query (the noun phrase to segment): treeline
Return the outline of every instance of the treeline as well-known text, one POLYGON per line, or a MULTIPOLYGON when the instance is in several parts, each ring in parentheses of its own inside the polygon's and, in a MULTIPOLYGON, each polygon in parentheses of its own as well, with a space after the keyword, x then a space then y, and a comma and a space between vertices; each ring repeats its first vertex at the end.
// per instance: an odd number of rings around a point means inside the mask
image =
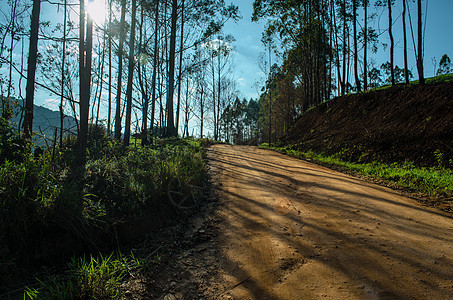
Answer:
POLYGON ((220 0, 199 1, 191 0, 156 1, 152 0, 106 0, 106 8, 103 20, 94 15, 100 13, 90 9, 91 2, 67 0, 48 2, 33 0, 32 6, 28 1, 14 0, 7 3, 2 9, 4 16, 0 25, 0 64, 9 69, 9 73, 1 75, 2 116, 8 119, 12 116, 13 99, 25 100, 24 114, 19 128, 28 139, 32 136, 33 107, 36 89, 47 92, 59 99, 58 104, 61 115, 61 125, 58 131, 59 142, 70 129, 62 127, 65 115, 73 115, 77 120, 76 130, 81 144, 85 144, 89 125, 102 125, 108 134, 128 145, 132 133, 140 134, 143 145, 150 143, 151 133, 157 132, 165 136, 189 136, 190 121, 197 121, 197 129, 201 137, 205 136, 204 128, 211 126, 215 140, 219 137, 221 112, 228 102, 237 97, 237 90, 230 71, 234 37, 222 33, 222 27, 228 20, 238 20, 238 7, 220 0), (63 20, 58 21, 48 12, 56 12, 63 20), (31 15, 30 23, 27 15, 31 15))
MULTIPOLYGON (((423 35, 422 0, 417 0, 416 15, 411 15, 409 2, 413 5, 413 1, 375 0, 328 0, 283 1, 255 0, 253 4, 253 21, 265 19, 267 23, 262 40, 270 51, 277 52, 282 64, 273 64, 268 70, 268 78, 260 100, 262 107, 260 114, 260 124, 265 141, 275 141, 285 133, 296 118, 311 107, 318 105, 336 95, 343 95, 353 92, 360 92, 387 83, 393 85, 399 82, 409 83, 412 74, 408 65, 408 36, 417 37, 415 58, 420 85, 424 83, 423 59, 423 35), (383 33, 389 34, 390 45, 386 48, 389 60, 381 66, 381 70, 373 66, 371 54, 376 53, 380 45, 378 36, 383 33), (403 49, 404 65, 400 68, 394 63, 395 45, 393 34, 395 30, 401 30, 403 34, 403 49), (388 15, 387 29, 381 33, 370 25, 379 12, 388 15), (402 28, 396 28, 394 18, 402 18, 402 28), (395 8, 401 11, 401 15, 395 15, 395 8)), ((269 66, 271 63, 271 55, 269 55, 269 66)))

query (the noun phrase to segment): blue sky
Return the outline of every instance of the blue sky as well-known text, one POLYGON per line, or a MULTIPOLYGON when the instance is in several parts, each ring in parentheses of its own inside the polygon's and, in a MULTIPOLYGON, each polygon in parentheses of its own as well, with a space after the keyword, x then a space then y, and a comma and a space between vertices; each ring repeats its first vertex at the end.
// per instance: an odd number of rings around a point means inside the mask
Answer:
MULTIPOLYGON (((265 75, 258 66, 258 58, 265 49, 261 43, 261 35, 264 29, 265 20, 258 22, 251 22, 253 0, 234 0, 226 2, 232 2, 239 6, 242 17, 237 23, 231 22, 226 24, 224 30, 225 34, 232 34, 236 40, 234 44, 236 51, 234 56, 236 69, 233 74, 237 81, 238 87, 245 98, 257 98, 265 79, 265 75)), ((425 52, 425 76, 429 77, 434 75, 434 69, 431 58, 435 58, 438 63, 442 55, 446 53, 453 59, 453 40, 450 35, 453 28, 453 0, 423 0, 423 9, 428 4, 426 29, 425 52)), ((401 0, 398 0, 393 9, 395 44, 395 63, 401 67, 403 66, 402 49, 401 0)), ((381 30, 380 42, 389 44, 387 31, 387 11, 381 9, 371 25, 381 30)), ((369 59, 378 67, 388 59, 388 48, 385 52, 382 46, 377 54, 368 53, 369 59)), ((38 90, 35 102, 39 105, 46 103, 49 108, 55 109, 58 107, 50 105, 54 99, 59 98, 38 90)), ((415 65, 415 58, 411 38, 408 43, 410 49, 409 54, 409 64, 416 79, 417 71, 415 65)), ((41 20, 51 20, 56 18, 46 7, 47 3, 43 2, 41 20)), ((413 25, 415 26, 416 11, 415 4, 411 4, 411 13, 413 20, 413 25)), ((6 0, 0 0, 0 8, 5 9, 6 0)), ((363 18, 359 15, 359 22, 363 23, 363 18)), ((374 7, 370 7, 370 13, 375 11, 374 7)), ((2 71, 5 75, 6 69, 4 65, 2 71)), ((409 38, 411 32, 408 30, 409 38)))
MULTIPOLYGON (((258 66, 258 56, 266 50, 261 43, 261 35, 265 26, 265 20, 256 23, 251 21, 252 8, 253 0, 234 0, 234 4, 238 5, 243 17, 237 24, 232 23, 227 24, 224 29, 225 33, 231 33, 236 39, 236 70, 235 74, 238 79, 238 84, 245 98, 257 98, 259 90, 255 87, 255 82, 260 81, 262 86, 264 82, 264 75, 258 66)), ((453 60, 453 40, 450 33, 453 28, 453 0, 422 0, 424 14, 427 3, 428 4, 426 28, 425 50, 424 61, 425 77, 434 76, 434 69, 431 58, 435 58, 438 64, 441 56, 446 53, 453 60)), ((378 13, 373 21, 369 21, 369 25, 381 30, 379 51, 375 54, 368 52, 368 59, 379 68, 384 62, 389 60, 389 52, 388 48, 384 51, 382 43, 390 44, 387 30, 388 26, 388 17, 387 10, 382 8, 377 10, 373 7, 369 7, 369 14, 374 12, 378 13)), ((402 11, 401 0, 397 0, 393 8, 392 14, 394 23, 393 28, 395 43, 395 64, 403 68, 403 55, 402 24, 401 15, 402 11)), ((407 21, 408 31, 408 63, 416 80, 418 76, 415 61, 414 48, 410 34, 409 21, 407 21)), ((414 37, 417 38, 416 31, 416 5, 411 3, 411 15, 414 28, 414 37)), ((363 25, 363 15, 359 14, 358 21, 363 25)), ((350 78, 353 78, 351 73, 350 78)))

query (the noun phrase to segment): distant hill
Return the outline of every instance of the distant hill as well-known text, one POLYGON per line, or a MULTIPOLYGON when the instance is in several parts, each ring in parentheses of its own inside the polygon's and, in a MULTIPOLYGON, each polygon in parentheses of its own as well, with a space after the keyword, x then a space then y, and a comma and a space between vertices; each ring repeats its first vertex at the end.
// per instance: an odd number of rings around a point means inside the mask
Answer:
MULTIPOLYGON (((54 111, 42 106, 34 105, 33 130, 35 132, 37 132, 41 139, 46 138, 48 141, 54 138, 55 132, 55 128, 60 128, 60 111, 54 111)), ((71 116, 65 115, 63 126, 64 124, 65 135, 69 132, 76 132, 77 130, 76 120, 71 116)), ((16 127, 23 124, 23 115, 21 112, 24 103, 19 103, 18 108, 14 111, 15 115, 11 121, 16 127)), ((38 144, 45 144, 44 140, 40 142, 37 141, 38 144)))
POLYGON ((322 152, 329 155, 341 153, 341 156, 349 160, 365 162, 375 160, 387 162, 403 161, 408 160, 422 166, 435 166, 442 162, 445 166, 453 167, 453 82, 447 82, 422 86, 416 85, 407 87, 403 86, 397 86, 386 89, 355 94, 342 97, 337 97, 314 108, 301 116, 285 136, 281 138, 280 144, 304 151, 312 150, 316 152, 322 152))

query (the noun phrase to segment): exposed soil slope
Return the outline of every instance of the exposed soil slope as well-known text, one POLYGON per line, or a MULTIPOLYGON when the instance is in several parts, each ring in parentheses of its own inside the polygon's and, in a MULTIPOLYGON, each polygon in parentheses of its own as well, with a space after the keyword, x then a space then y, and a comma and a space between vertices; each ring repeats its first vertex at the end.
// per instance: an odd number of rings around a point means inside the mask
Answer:
POLYGON ((453 168, 453 163, 448 161, 453 158, 453 83, 443 83, 434 85, 405 87, 399 86, 381 90, 335 98, 313 109, 300 117, 290 131, 279 142, 285 145, 293 145, 297 149, 319 151, 331 154, 342 151, 347 159, 366 161, 370 159, 376 159, 388 162, 410 160, 421 166, 434 166, 439 163, 436 151, 443 156, 443 165, 453 168))

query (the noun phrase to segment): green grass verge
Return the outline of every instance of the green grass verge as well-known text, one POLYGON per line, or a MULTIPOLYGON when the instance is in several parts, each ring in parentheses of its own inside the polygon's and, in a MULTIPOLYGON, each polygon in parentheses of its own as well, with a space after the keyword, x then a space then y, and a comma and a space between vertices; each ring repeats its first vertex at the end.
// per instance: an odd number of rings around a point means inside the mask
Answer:
POLYGON ((365 163, 349 162, 341 159, 336 155, 332 155, 328 156, 310 151, 300 151, 282 147, 269 146, 267 143, 262 143, 259 148, 274 150, 284 154, 290 155, 299 158, 309 159, 315 162, 330 166, 337 167, 341 169, 350 171, 367 176, 384 180, 395 183, 402 187, 411 189, 431 196, 453 197, 453 170, 440 167, 434 167, 428 168, 416 166, 411 162, 387 164, 378 162, 365 163))

